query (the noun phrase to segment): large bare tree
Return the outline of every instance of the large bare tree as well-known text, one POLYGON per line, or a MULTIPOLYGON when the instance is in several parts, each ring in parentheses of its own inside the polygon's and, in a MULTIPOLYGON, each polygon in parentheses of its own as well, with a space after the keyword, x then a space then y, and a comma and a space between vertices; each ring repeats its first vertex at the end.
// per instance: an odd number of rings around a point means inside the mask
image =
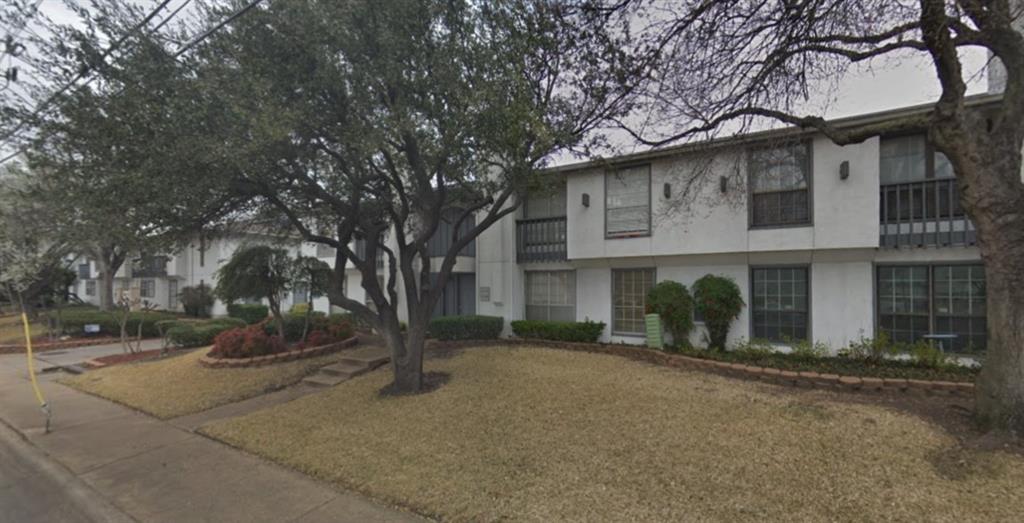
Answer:
POLYGON ((976 413, 983 423, 1024 433, 1024 185, 1022 181, 1022 142, 1024 138, 1024 37, 1020 32, 1021 4, 1010 0, 770 0, 765 2, 742 0, 622 1, 606 3, 604 12, 642 14, 649 45, 661 61, 648 99, 650 119, 620 122, 638 141, 655 146, 705 139, 716 134, 761 127, 774 121, 817 130, 842 146, 889 133, 926 131, 936 150, 946 154, 955 172, 962 206, 975 225, 987 279, 988 348, 983 370, 977 382, 976 413), (854 127, 835 127, 818 114, 802 112, 809 97, 834 92, 844 72, 857 63, 923 56, 931 64, 942 93, 931 109, 854 127), (982 48, 1005 67, 1005 92, 990 104, 977 104, 967 95, 970 71, 965 71, 961 52, 966 48, 982 48))

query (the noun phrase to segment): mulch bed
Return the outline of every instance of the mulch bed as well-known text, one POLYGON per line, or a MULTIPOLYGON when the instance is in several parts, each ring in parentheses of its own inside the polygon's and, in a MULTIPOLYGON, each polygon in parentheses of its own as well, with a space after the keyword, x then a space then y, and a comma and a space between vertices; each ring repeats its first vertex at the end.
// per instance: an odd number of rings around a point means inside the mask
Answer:
POLYGON ((257 367, 270 364, 311 358, 333 353, 356 345, 359 341, 359 336, 355 335, 343 341, 317 347, 298 349, 272 354, 243 358, 221 358, 213 357, 208 354, 201 357, 199 361, 200 365, 209 368, 238 368, 257 367))
POLYGON ((99 368, 118 364, 135 362, 158 358, 165 352, 164 349, 152 349, 134 353, 117 354, 99 357, 87 361, 86 364, 92 368, 99 368))

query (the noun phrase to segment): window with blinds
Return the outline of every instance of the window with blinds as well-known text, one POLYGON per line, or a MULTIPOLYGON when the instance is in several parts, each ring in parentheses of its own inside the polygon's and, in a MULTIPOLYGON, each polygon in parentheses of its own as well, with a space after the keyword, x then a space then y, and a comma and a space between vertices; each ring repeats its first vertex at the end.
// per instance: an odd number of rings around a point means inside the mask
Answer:
POLYGON ((808 142, 786 146, 756 149, 750 152, 750 163, 751 226, 778 226, 807 224, 811 223, 810 186, 810 147, 808 142))
POLYGON ((560 321, 573 322, 576 317, 576 282, 575 271, 527 271, 526 276, 526 305, 525 316, 527 320, 560 321))
POLYGON ((809 293, 808 271, 806 267, 776 267, 752 269, 752 294, 751 299, 753 338, 786 343, 808 339, 809 293))
POLYGON ((644 319, 647 294, 655 283, 655 269, 617 269, 612 271, 612 300, 613 304, 612 329, 612 334, 639 335, 645 333, 645 323, 644 319))
POLYGON ((617 170, 606 174, 606 237, 612 238, 642 236, 650 235, 651 226, 650 199, 650 165, 644 165, 617 170))

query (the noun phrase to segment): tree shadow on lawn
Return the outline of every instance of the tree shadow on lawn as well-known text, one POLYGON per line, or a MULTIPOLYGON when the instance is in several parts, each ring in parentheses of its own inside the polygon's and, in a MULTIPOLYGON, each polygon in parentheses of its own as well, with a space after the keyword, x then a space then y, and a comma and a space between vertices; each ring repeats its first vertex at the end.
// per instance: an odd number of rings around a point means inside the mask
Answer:
POLYGON ((393 381, 378 391, 378 397, 398 397, 413 396, 431 393, 437 390, 449 382, 451 377, 449 373, 443 372, 424 372, 422 379, 422 385, 420 391, 413 393, 396 391, 393 381))

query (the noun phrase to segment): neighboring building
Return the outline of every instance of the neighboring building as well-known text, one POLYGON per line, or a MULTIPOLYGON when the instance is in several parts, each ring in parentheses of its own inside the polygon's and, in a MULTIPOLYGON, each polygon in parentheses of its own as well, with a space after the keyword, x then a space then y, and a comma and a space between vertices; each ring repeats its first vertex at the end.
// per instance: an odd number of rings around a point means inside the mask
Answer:
MULTIPOLYGON (((531 196, 517 216, 503 220, 477 239, 477 313, 515 319, 590 320, 607 323, 602 342, 643 343, 646 291, 658 281, 674 280, 688 286, 707 273, 732 277, 741 289, 747 305, 731 329, 730 341, 758 338, 778 342, 807 339, 826 343, 834 350, 884 330, 897 341, 913 341, 930 334, 955 334, 945 347, 960 351, 983 348, 986 343, 985 277, 973 227, 959 205, 957 185, 948 161, 928 144, 924 133, 879 137, 841 148, 819 133, 788 128, 708 143, 682 146, 551 169, 550 175, 561 178, 565 185, 551 194, 531 196), (697 165, 704 165, 711 153, 711 166, 682 210, 676 207, 697 165)), ((841 127, 898 116, 924 108, 911 108, 835 121, 841 127)), ((703 346, 703 330, 698 328, 690 341, 703 346)), ((980 96, 971 103, 983 104, 996 98, 980 96)))
MULTIPOLYGON (((141 298, 159 309, 177 311, 183 310, 178 296, 182 288, 203 284, 216 286, 216 272, 241 245, 256 243, 269 244, 286 248, 294 256, 300 254, 317 257, 333 266, 334 254, 332 250, 310 244, 305 244, 293 238, 251 233, 238 233, 223 236, 203 239, 197 238, 185 248, 169 256, 131 256, 117 272, 114 281, 114 300, 123 295, 141 298)), ((95 262, 80 258, 74 265, 78 277, 71 291, 87 303, 99 305, 101 285, 98 267, 95 262)), ((285 297, 284 304, 285 309, 296 303, 306 303, 308 296, 304 290, 298 289, 285 297)), ((327 297, 317 297, 314 301, 315 310, 327 311, 329 307, 327 297)), ((215 315, 226 315, 226 305, 218 300, 211 311, 215 315)), ((358 273, 350 269, 358 283, 358 273)))

